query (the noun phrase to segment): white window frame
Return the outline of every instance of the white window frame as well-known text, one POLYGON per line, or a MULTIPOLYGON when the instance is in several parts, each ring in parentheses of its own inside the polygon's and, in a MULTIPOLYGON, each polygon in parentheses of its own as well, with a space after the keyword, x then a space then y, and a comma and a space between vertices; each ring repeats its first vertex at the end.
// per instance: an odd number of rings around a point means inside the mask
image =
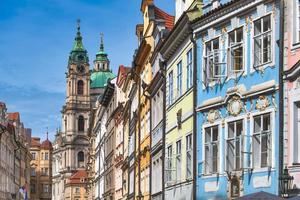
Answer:
POLYGON ((193 176, 193 134, 191 133, 189 134, 187 134, 185 138, 186 138, 186 179, 191 179, 193 176), (188 158, 190 155, 190 163, 188 162, 188 158), (190 138, 190 142, 189 140, 190 138), (190 168, 190 172, 189 171, 190 168), (190 167, 189 166, 190 164, 190 167))
POLYGON ((191 88, 193 85, 193 48, 189 49, 186 55, 187 65, 187 81, 186 86, 187 90, 191 88))
POLYGON ((245 135, 245 122, 244 117, 240 118, 236 118, 226 122, 225 133, 226 133, 225 152, 225 167, 226 171, 240 171, 242 168, 243 170, 243 150, 244 152, 243 146, 243 142, 245 135), (229 169, 228 162, 228 143, 229 139, 230 141, 234 141, 234 150, 236 150, 236 144, 235 142, 239 141, 239 168, 237 168, 236 157, 236 155, 235 154, 233 159, 234 161, 234 165, 233 169, 229 169), (241 122, 242 126, 242 133, 237 138, 236 133, 236 127, 237 122, 241 122), (230 123, 234 123, 234 136, 230 138, 229 137, 229 124, 232 124, 230 123))
MULTIPOLYGON (((253 72, 258 69, 263 69, 268 66, 272 66, 274 65, 275 55, 275 51, 274 46, 276 46, 272 44, 275 44, 274 37, 275 39, 274 22, 275 24, 273 14, 269 12, 262 16, 260 16, 253 20, 252 24, 252 28, 253 27, 251 31, 252 33, 251 45, 252 49, 252 56, 253 54, 251 61, 251 72, 253 72), (261 43, 260 47, 263 47, 263 39, 267 34, 270 38, 270 60, 266 62, 255 65, 255 44, 254 42, 255 38, 260 38, 262 42, 261 43), (270 24, 271 28, 269 31, 263 32, 263 18, 270 16, 270 24), (254 36, 255 22, 259 20, 261 21, 261 28, 262 32, 259 34, 254 36)), ((260 52, 261 59, 263 59, 263 51, 260 52)))
POLYGON ((176 93, 177 98, 176 99, 180 98, 182 94, 183 89, 182 86, 182 77, 183 79, 182 74, 183 76, 182 69, 182 60, 180 60, 177 64, 177 91, 176 89, 177 95, 176 93))
POLYGON ((180 139, 176 141, 176 181, 179 182, 181 181, 181 176, 182 160, 182 143, 181 139, 180 139))
POLYGON ((222 71, 222 66, 221 59, 222 55, 221 50, 221 45, 220 36, 219 36, 207 41, 204 43, 203 60, 203 81, 206 86, 212 83, 212 85, 215 81, 219 81, 222 77, 226 76, 226 72, 223 76, 221 73, 216 75, 217 71, 222 71), (218 49, 215 50, 213 47, 216 40, 218 43, 218 49), (209 53, 207 50, 207 46, 210 45, 211 47, 209 53), (216 68, 217 66, 217 70, 216 68))
MULTIPOLYGON (((221 129, 220 124, 209 124, 211 125, 204 126, 202 130, 203 132, 203 152, 202 157, 203 155, 203 165, 202 170, 203 168, 203 174, 208 175, 212 174, 216 174, 220 172, 220 164, 221 166, 220 157, 220 149, 221 143, 220 139, 221 129), (216 143, 217 145, 218 150, 217 157, 217 162, 216 171, 210 170, 211 171, 206 171, 206 160, 207 158, 205 156, 205 148, 207 145, 211 150, 212 145, 212 143, 216 143), (218 133, 218 140, 214 142, 211 139, 211 142, 207 143, 205 141, 206 137, 205 130, 208 128, 212 129, 213 127, 217 127, 218 133)), ((212 152, 210 149, 210 153, 211 155, 209 156, 211 160, 212 166, 213 164, 213 159, 212 152)), ((213 169, 213 166, 212 167, 213 169)))
POLYGON ((228 70, 227 68, 228 73, 228 77, 233 77, 238 76, 244 74, 245 70, 245 49, 245 27, 243 26, 239 26, 241 27, 237 27, 229 32, 228 31, 228 36, 227 43, 228 41, 227 52, 227 62, 228 70), (234 67, 232 64, 232 59, 235 59, 233 58, 232 57, 232 51, 237 50, 235 49, 242 48, 242 68, 241 70, 237 70, 233 69, 234 67), (241 42, 237 42, 237 31, 241 29, 242 31, 242 37, 243 37, 241 42), (234 35, 234 42, 232 43, 230 43, 230 37, 229 37, 232 32, 234 35))
POLYGON ((169 83, 168 88, 169 92, 169 96, 168 100, 169 106, 172 105, 173 101, 174 103, 174 96, 173 92, 174 88, 174 79, 173 70, 169 72, 168 77, 168 85, 169 83))
POLYGON ((274 141, 275 127, 275 113, 274 109, 266 109, 266 110, 262 112, 258 112, 251 114, 250 128, 251 136, 251 162, 250 166, 255 170, 267 170, 270 168, 274 168, 275 164, 274 155, 275 157, 275 145, 274 141), (269 152, 271 157, 269 158, 269 162, 267 167, 261 167, 261 159, 259 163, 260 167, 255 168, 254 163, 254 147, 253 143, 254 127, 254 119, 255 117, 267 114, 269 113, 271 118, 270 121, 271 128, 270 126, 271 131, 270 136, 271 141, 270 142, 271 145, 270 152, 269 152))
POLYGON ((173 170, 174 172, 173 165, 173 149, 172 144, 171 144, 167 146, 166 151, 166 163, 165 167, 166 175, 165 173, 166 177, 166 183, 169 183, 173 181, 173 170), (172 152, 169 152, 170 151, 172 152))

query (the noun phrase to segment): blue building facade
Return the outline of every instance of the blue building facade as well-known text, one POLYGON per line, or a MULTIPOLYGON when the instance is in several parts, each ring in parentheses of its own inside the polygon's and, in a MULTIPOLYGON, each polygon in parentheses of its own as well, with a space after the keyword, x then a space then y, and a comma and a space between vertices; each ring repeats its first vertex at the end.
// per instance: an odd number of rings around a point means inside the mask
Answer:
POLYGON ((197 164, 196 191, 197 199, 232 199, 252 193, 263 191, 274 194, 278 194, 279 157, 279 114, 278 110, 279 102, 279 49, 278 45, 280 26, 279 0, 266 1, 262 0, 222 0, 216 1, 204 0, 204 15, 193 22, 193 28, 197 43, 197 164))

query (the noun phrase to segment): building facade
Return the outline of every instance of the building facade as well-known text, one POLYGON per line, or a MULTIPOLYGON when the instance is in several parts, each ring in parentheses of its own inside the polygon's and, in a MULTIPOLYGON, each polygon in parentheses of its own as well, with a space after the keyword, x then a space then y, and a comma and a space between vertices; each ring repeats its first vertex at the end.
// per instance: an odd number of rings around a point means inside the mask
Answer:
POLYGON ((173 27, 174 23, 174 17, 170 15, 165 13, 157 8, 155 8, 155 11, 158 16, 160 16, 160 20, 157 20, 154 26, 152 35, 154 39, 154 48, 153 53, 150 58, 151 67, 151 71, 153 78, 146 89, 149 94, 150 100, 150 132, 151 130, 150 137, 151 144, 150 149, 150 156, 151 160, 150 167, 150 191, 151 199, 163 199, 163 191, 164 175, 163 171, 164 167, 163 151, 164 145, 163 146, 164 140, 163 136, 165 135, 164 129, 165 125, 165 114, 164 110, 165 100, 165 72, 163 68, 163 60, 161 55, 160 50, 165 39, 173 27))
POLYGON ((34 200, 51 200, 52 196, 52 152, 53 148, 52 147, 52 143, 47 139, 41 143, 40 138, 32 137, 31 142, 30 150, 31 156, 30 167, 31 165, 30 176, 30 189, 31 199, 34 200))
POLYGON ((14 152, 17 147, 17 143, 15 140, 15 135, 14 128, 12 124, 8 123, 7 116, 7 109, 5 103, 0 102, 0 162, 0 182, 1 180, 0 189, 0 199, 2 200, 11 199, 15 199, 18 192, 18 186, 15 181, 18 177, 14 170, 15 166, 15 156, 14 152))
POLYGON ((197 40, 197 128, 197 199, 224 198, 232 199, 252 193, 263 191, 278 195, 278 181, 280 169, 280 159, 279 144, 284 141, 279 141, 279 104, 279 76, 280 68, 279 64, 280 50, 276 42, 280 37, 280 18, 279 1, 262 1, 258 0, 244 1, 230 1, 224 0, 212 1, 204 0, 203 5, 203 15, 194 21, 192 26, 197 40))
POLYGON ((300 195, 300 184, 299 161, 300 163, 299 154, 300 141, 299 138, 300 128, 299 123, 300 115, 299 111, 300 93, 299 85, 300 81, 299 79, 300 59, 300 48, 299 44, 300 40, 299 29, 300 31, 299 18, 299 14, 300 2, 296 0, 290 1, 285 1, 284 30, 284 75, 284 88, 283 86, 284 94, 284 109, 285 113, 284 126, 285 141, 284 166, 288 167, 290 174, 294 177, 293 186, 294 190, 293 195, 300 195))

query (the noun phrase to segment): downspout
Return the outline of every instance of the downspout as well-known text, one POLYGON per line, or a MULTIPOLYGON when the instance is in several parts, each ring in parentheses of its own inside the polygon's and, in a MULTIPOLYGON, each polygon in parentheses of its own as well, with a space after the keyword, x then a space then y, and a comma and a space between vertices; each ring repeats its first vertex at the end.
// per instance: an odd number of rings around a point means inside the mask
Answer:
MULTIPOLYGON (((283 91, 284 93, 283 86, 283 72, 284 54, 283 49, 284 51, 284 0, 280 0, 280 31, 279 35, 280 39, 279 43, 279 52, 280 56, 279 65, 279 162, 279 176, 281 176, 283 172, 283 167, 284 161, 283 163, 284 155, 284 120, 284 116, 283 118, 284 112, 284 105, 283 100, 284 102, 284 96, 283 91)), ((278 180, 278 191, 279 195, 281 195, 280 184, 278 180)))
POLYGON ((163 93, 163 111, 162 128, 162 200, 166 199, 165 198, 165 142, 166 124, 166 64, 164 61, 160 61, 160 69, 162 73, 163 79, 163 83, 162 87, 163 93))
POLYGON ((140 198, 141 190, 141 170, 140 168, 141 164, 140 165, 141 158, 140 145, 141 139, 140 141, 141 133, 141 118, 140 120, 141 115, 140 112, 141 112, 140 108, 141 102, 141 80, 139 75, 137 74, 138 86, 138 117, 137 115, 138 121, 138 195, 140 198))
POLYGON ((152 174, 152 155, 151 151, 152 143, 152 95, 147 98, 149 98, 150 110, 150 129, 149 127, 150 133, 150 166, 148 167, 150 167, 149 171, 150 169, 149 176, 149 182, 150 186, 149 187, 149 191, 150 195, 149 196, 149 200, 153 199, 152 198, 152 176, 151 178, 152 174))
POLYGON ((196 189, 197 167, 197 114, 196 110, 197 100, 197 43, 193 35, 193 31, 191 29, 191 33, 190 38, 191 36, 191 41, 193 44, 193 144, 193 167, 193 199, 196 199, 196 189))

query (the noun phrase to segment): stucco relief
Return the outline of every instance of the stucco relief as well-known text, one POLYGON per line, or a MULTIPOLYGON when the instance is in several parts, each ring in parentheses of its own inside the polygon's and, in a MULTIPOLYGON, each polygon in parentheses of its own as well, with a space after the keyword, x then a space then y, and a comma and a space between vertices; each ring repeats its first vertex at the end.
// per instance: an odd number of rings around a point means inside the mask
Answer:
POLYGON ((264 111, 266 108, 270 106, 270 104, 269 99, 265 96, 259 96, 259 97, 256 102, 256 109, 260 111, 264 111))
POLYGON ((227 109, 228 113, 233 116, 237 116, 242 112, 244 105, 245 104, 241 101, 240 97, 236 96, 233 96, 228 102, 227 109))
POLYGON ((207 120, 209 123, 213 123, 217 120, 220 119, 220 115, 219 110, 210 110, 207 115, 207 120))

